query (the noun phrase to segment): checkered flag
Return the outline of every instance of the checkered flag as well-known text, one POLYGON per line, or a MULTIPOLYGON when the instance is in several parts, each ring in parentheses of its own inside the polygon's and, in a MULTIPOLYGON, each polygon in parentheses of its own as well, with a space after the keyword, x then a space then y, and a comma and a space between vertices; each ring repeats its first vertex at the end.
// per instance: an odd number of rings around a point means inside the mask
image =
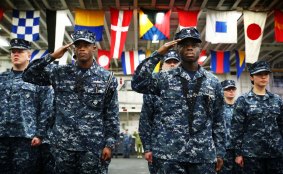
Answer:
POLYGON ((28 41, 34 41, 39 40, 39 30, 40 12, 38 11, 23 11, 13 10, 12 28, 11 37, 14 38, 19 38, 24 39, 28 41))

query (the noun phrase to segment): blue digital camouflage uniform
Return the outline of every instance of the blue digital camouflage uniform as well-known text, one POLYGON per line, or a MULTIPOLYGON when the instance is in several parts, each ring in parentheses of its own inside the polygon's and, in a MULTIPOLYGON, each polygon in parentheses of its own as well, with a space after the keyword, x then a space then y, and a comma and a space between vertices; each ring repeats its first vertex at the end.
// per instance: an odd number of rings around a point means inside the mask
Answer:
MULTIPOLYGON (((151 143, 155 142, 155 137, 157 137, 158 133, 155 128, 160 125, 157 124, 158 120, 160 120, 160 112, 158 112, 161 106, 161 101, 159 97, 155 95, 148 94, 144 94, 146 95, 143 95, 143 103, 140 116, 139 124, 139 128, 140 138, 141 138, 143 147, 145 152, 151 152, 158 147, 153 146, 151 145, 155 145, 151 143)), ((157 158, 153 157, 152 163, 149 163, 149 170, 151 174, 157 174, 159 168, 157 158)))
MULTIPOLYGON (((220 84, 215 76, 200 67, 192 80, 181 67, 165 72, 161 72, 155 77, 152 76, 152 72, 156 64, 164 57, 155 51, 152 55, 138 66, 132 80, 132 89, 138 92, 158 95, 162 99, 160 122, 156 123, 162 125, 155 131, 159 132, 156 138, 156 151, 153 150, 153 156, 162 159, 175 162, 196 163, 210 163, 212 164, 216 162, 216 157, 223 157, 225 153, 225 140, 224 119, 222 114, 224 101, 220 84), (189 132, 189 122, 188 107, 186 104, 186 100, 183 94, 181 82, 181 78, 188 80, 189 95, 191 98, 192 88, 196 84, 196 79, 201 77, 205 78, 203 79, 194 110, 195 118, 192 125, 193 132, 189 132)), ((212 171, 206 171, 209 173, 212 171)))
MULTIPOLYGON (((231 124, 233 113, 234 108, 234 104, 229 104, 225 102, 224 106, 223 115, 224 113, 225 122, 226 142, 226 153, 224 158, 224 162, 222 168, 218 173, 221 174, 239 174, 241 173, 241 169, 235 162, 235 152, 231 144, 231 124)), ((225 90, 229 88, 235 88, 236 90, 236 85, 234 80, 225 80, 221 82, 223 89, 224 90, 225 90)))
POLYGON ((52 91, 52 88, 46 87, 42 87, 22 81, 22 71, 8 71, 0 74, 0 151, 0 173, 32 173, 35 169, 38 149, 35 147, 31 147, 31 139, 35 136, 45 139, 46 135, 46 120, 50 118, 51 110, 50 105, 52 105, 52 98, 49 97, 52 91))
POLYGON ((56 173, 73 173, 76 171, 83 173, 100 173, 101 165, 100 157, 104 147, 109 147, 113 149, 119 133, 119 115, 117 93, 117 81, 115 77, 112 78, 107 94, 105 94, 107 82, 111 73, 105 70, 94 61, 90 69, 81 69, 76 65, 57 66, 50 63, 54 60, 48 54, 45 58, 38 60, 34 60, 25 71, 23 75, 23 79, 32 83, 43 85, 52 85, 55 94, 54 103, 54 110, 55 122, 52 130, 51 143, 54 147, 53 152, 56 159, 56 173), (75 166, 74 163, 80 163, 81 166, 75 166), (65 167, 71 169, 70 171, 65 171, 65 167), (64 166, 68 164, 71 166, 64 166))
POLYGON ((264 96, 256 95, 251 89, 251 91, 239 97, 236 102, 231 126, 232 144, 235 148, 237 156, 243 156, 244 160, 244 172, 249 174, 258 173, 283 173, 282 167, 283 163, 282 159, 283 155, 283 106, 282 99, 278 95, 270 93, 268 90, 264 96), (263 166, 267 166, 266 171, 261 171, 263 166))
MULTIPOLYGON (((36 173, 39 174, 52 174, 54 173, 54 169, 55 161, 53 156, 51 152, 50 141, 49 142, 50 127, 52 126, 53 122, 54 121, 50 120, 54 118, 51 116, 44 122, 42 122, 46 128, 47 133, 42 142, 42 144, 35 148, 39 149, 38 150, 38 155, 36 165, 36 173)), ((44 105, 46 109, 49 108, 50 108, 51 114, 55 114, 53 112, 53 108, 54 92, 51 86, 50 85, 50 89, 52 89, 52 91, 48 93, 49 94, 45 97, 52 101, 44 105)))
POLYGON ((233 114, 234 106, 226 103, 224 105, 224 112, 225 122, 226 140, 226 153, 224 159, 224 163, 222 168, 220 172, 217 173, 222 174, 239 174, 241 173, 241 169, 240 168, 235 162, 235 151, 232 145, 231 144, 231 123, 233 114))

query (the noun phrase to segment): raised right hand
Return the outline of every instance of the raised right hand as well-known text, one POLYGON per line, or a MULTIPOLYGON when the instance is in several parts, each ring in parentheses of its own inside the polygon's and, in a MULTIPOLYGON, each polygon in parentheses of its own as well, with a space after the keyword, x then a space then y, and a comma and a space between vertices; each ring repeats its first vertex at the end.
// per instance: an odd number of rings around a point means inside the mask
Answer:
POLYGON ((67 44, 59 48, 52 53, 51 56, 52 57, 55 59, 57 59, 61 58, 64 54, 65 52, 69 50, 69 47, 74 43, 71 43, 67 44))

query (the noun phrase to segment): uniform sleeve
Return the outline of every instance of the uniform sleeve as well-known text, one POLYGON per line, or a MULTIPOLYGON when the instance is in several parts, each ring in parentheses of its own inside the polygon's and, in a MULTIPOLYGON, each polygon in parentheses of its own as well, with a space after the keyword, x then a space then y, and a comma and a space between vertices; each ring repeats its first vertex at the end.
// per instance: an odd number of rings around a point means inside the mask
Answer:
POLYGON ((283 102, 281 98, 280 99, 280 114, 278 120, 277 119, 279 129, 282 137, 283 137, 283 102))
POLYGON ((242 152, 241 150, 244 133, 245 129, 244 131, 245 110, 245 108, 244 97, 242 96, 238 98, 236 102, 232 119, 231 126, 231 137, 232 137, 231 141, 232 145, 235 149, 236 156, 242 156, 242 152))
POLYGON ((152 130, 154 115, 154 109, 152 99, 153 98, 149 95, 144 95, 143 98, 143 103, 141 112, 140 116, 139 125, 139 130, 140 136, 145 153, 152 150, 151 144, 153 142, 151 141, 152 133, 153 130, 152 130))
POLYGON ((106 144, 105 146, 110 148, 113 149, 114 149, 116 141, 118 140, 119 136, 119 130, 120 132, 119 124, 120 126, 119 117, 119 106, 118 101, 117 84, 118 86, 117 79, 115 78, 113 78, 108 93, 109 91, 111 95, 107 96, 104 102, 107 104, 104 104, 104 124, 105 132, 106 144))
POLYGON ((22 77, 23 80, 27 82, 43 86, 47 86, 51 85, 51 79, 52 71, 56 65, 51 65, 50 63, 55 60, 49 55, 51 54, 47 54, 44 58, 35 60, 31 62, 28 66, 24 71, 22 77))
POLYGON ((223 159, 224 156, 226 151, 226 143, 225 124, 225 120, 223 112, 224 106, 224 99, 221 85, 218 83, 216 87, 216 97, 215 102, 214 102, 212 111, 213 121, 212 125, 213 129, 212 134, 213 132, 213 138, 215 143, 216 149, 216 153, 217 157, 219 157, 223 159))
POLYGON ((53 98, 54 100, 53 93, 53 88, 50 86, 42 86, 37 88, 39 88, 39 102, 38 100, 39 105, 37 117, 37 121, 36 134, 37 137, 40 137, 44 139, 47 135, 47 131, 51 126, 52 123, 54 119, 53 116, 54 116, 53 111, 53 98))
POLYGON ((157 83, 158 83, 157 79, 153 77, 152 73, 157 63, 164 57, 156 52, 158 51, 154 51, 151 56, 143 61, 143 62, 139 64, 133 76, 133 78, 131 84, 133 90, 140 93, 149 94, 153 94, 158 95, 158 87, 157 83))

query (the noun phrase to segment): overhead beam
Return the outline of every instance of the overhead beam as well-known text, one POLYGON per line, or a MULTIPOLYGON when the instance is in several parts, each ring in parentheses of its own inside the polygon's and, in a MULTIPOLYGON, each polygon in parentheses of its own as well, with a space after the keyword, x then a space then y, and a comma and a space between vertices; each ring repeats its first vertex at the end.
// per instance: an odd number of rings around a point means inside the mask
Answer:
POLYGON ((102 2, 101 0, 97 0, 98 6, 99 9, 103 9, 102 2))
POLYGON ((242 0, 237 0, 233 5, 231 9, 232 9, 232 10, 237 8, 239 4, 242 0))
POLYGON ((209 0, 204 0, 202 4, 200 9, 204 9, 208 1, 209 0))
POLYGON ((134 6, 133 12, 134 24, 134 46, 135 50, 138 50, 138 38, 139 40, 138 35, 138 0, 134 0, 133 6, 134 6))
POLYGON ((80 7, 83 9, 85 9, 85 5, 84 0, 79 0, 80 7))
POLYGON ((216 9, 220 9, 220 8, 224 2, 226 0, 220 0, 216 7, 216 9))
POLYGON ((174 5, 175 0, 170 0, 169 7, 169 9, 172 9, 174 5))
POLYGON ((152 0, 151 5, 151 7, 155 7, 156 5, 156 0, 152 0))
POLYGON ((184 10, 188 10, 191 4, 191 0, 187 0, 185 6, 184 5, 184 10))
POLYGON ((115 0, 116 8, 119 9, 120 9, 120 0, 115 0))

